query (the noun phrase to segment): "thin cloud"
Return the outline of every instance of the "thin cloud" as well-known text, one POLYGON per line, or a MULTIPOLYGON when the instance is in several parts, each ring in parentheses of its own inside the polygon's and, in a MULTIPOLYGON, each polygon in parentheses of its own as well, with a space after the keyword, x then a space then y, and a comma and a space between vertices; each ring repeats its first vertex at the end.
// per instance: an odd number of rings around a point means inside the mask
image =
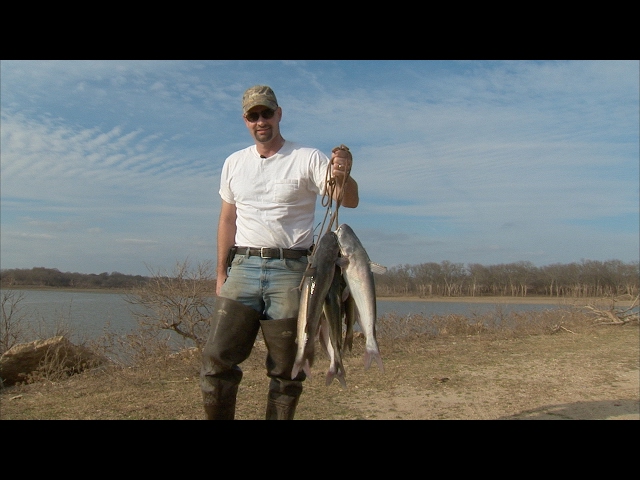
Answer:
POLYGON ((251 84, 266 83, 273 87, 283 108, 282 132, 287 139, 315 146, 327 153, 342 142, 349 146, 355 158, 352 173, 360 185, 361 203, 357 210, 341 209, 340 219, 354 227, 374 260, 388 266, 444 260, 488 264, 522 260, 542 264, 615 258, 625 261, 638 260, 639 132, 639 61, 2 61, 1 79, 1 230, 2 268, 29 268, 37 264, 90 273, 101 271, 146 274, 146 265, 169 267, 179 259, 215 260, 215 234, 220 201, 217 193, 220 170, 227 155, 252 143, 240 117, 240 95, 251 84))

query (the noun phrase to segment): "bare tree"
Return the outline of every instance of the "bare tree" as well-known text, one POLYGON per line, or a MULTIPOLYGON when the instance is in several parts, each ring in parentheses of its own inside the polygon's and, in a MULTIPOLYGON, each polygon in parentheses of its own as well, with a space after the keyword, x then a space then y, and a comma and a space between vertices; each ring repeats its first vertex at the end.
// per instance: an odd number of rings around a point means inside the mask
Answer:
POLYGON ((24 333, 22 323, 26 315, 20 312, 20 304, 24 298, 23 292, 18 292, 11 290, 3 290, 1 296, 1 308, 2 316, 0 326, 0 355, 8 350, 23 339, 24 333))
POLYGON ((126 302, 140 308, 133 309, 132 313, 142 328, 153 330, 169 330, 190 341, 200 350, 205 344, 212 303, 215 296, 215 280, 213 275, 214 269, 211 262, 199 263, 193 270, 189 264, 188 260, 177 262, 172 272, 165 273, 149 269, 151 276, 147 283, 134 289, 125 295, 126 302))

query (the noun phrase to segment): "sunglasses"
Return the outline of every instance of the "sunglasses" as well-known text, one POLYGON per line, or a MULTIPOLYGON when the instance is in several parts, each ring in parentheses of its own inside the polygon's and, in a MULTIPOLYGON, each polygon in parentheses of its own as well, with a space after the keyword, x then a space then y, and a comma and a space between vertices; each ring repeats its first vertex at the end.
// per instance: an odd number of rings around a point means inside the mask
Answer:
POLYGON ((250 122, 257 122, 261 115, 265 120, 271 119, 274 115, 276 110, 268 109, 267 107, 267 109, 257 112, 256 111, 247 113, 244 115, 246 119, 250 122))

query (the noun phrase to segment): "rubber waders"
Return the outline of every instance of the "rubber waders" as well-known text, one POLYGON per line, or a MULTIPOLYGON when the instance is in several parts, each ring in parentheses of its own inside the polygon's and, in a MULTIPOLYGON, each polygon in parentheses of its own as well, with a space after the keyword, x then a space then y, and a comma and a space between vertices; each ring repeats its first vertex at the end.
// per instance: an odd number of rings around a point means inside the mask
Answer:
POLYGON ((213 313, 210 322, 210 332, 202 354, 202 361, 200 377, 200 384, 204 402, 205 418, 209 420, 233 420, 235 416, 236 398, 239 384, 242 378, 242 371, 238 365, 248 358, 253 347, 260 325, 259 320, 261 313, 237 301, 218 296, 214 303, 213 313))
POLYGON ((297 318, 289 318, 285 319, 278 319, 260 320, 263 335, 268 352, 266 363, 267 374, 270 380, 265 419, 270 420, 293 420, 298 401, 302 391, 302 382, 305 378, 305 374, 300 372, 295 379, 291 379, 291 373, 295 359, 297 347, 296 342, 297 318))

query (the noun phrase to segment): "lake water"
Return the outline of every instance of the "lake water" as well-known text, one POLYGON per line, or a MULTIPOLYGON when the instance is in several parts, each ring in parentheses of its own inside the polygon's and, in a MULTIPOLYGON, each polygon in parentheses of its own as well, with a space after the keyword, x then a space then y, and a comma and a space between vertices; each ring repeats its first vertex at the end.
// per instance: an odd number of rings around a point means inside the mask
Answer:
MULTIPOLYGON (((23 298, 19 305, 20 311, 35 329, 39 325, 45 325, 50 329, 63 322, 80 338, 94 338, 100 336, 106 328, 110 333, 126 333, 134 329, 137 324, 132 312, 133 305, 128 304, 123 295, 114 293, 66 291, 14 290, 15 294, 22 294, 23 298)), ((560 305, 520 304, 502 304, 498 297, 494 303, 440 302, 418 301, 399 301, 378 299, 377 306, 378 316, 393 313, 404 316, 417 314, 425 316, 455 314, 467 315, 495 310, 498 304, 505 314, 510 311, 537 311, 556 308, 560 305)))

